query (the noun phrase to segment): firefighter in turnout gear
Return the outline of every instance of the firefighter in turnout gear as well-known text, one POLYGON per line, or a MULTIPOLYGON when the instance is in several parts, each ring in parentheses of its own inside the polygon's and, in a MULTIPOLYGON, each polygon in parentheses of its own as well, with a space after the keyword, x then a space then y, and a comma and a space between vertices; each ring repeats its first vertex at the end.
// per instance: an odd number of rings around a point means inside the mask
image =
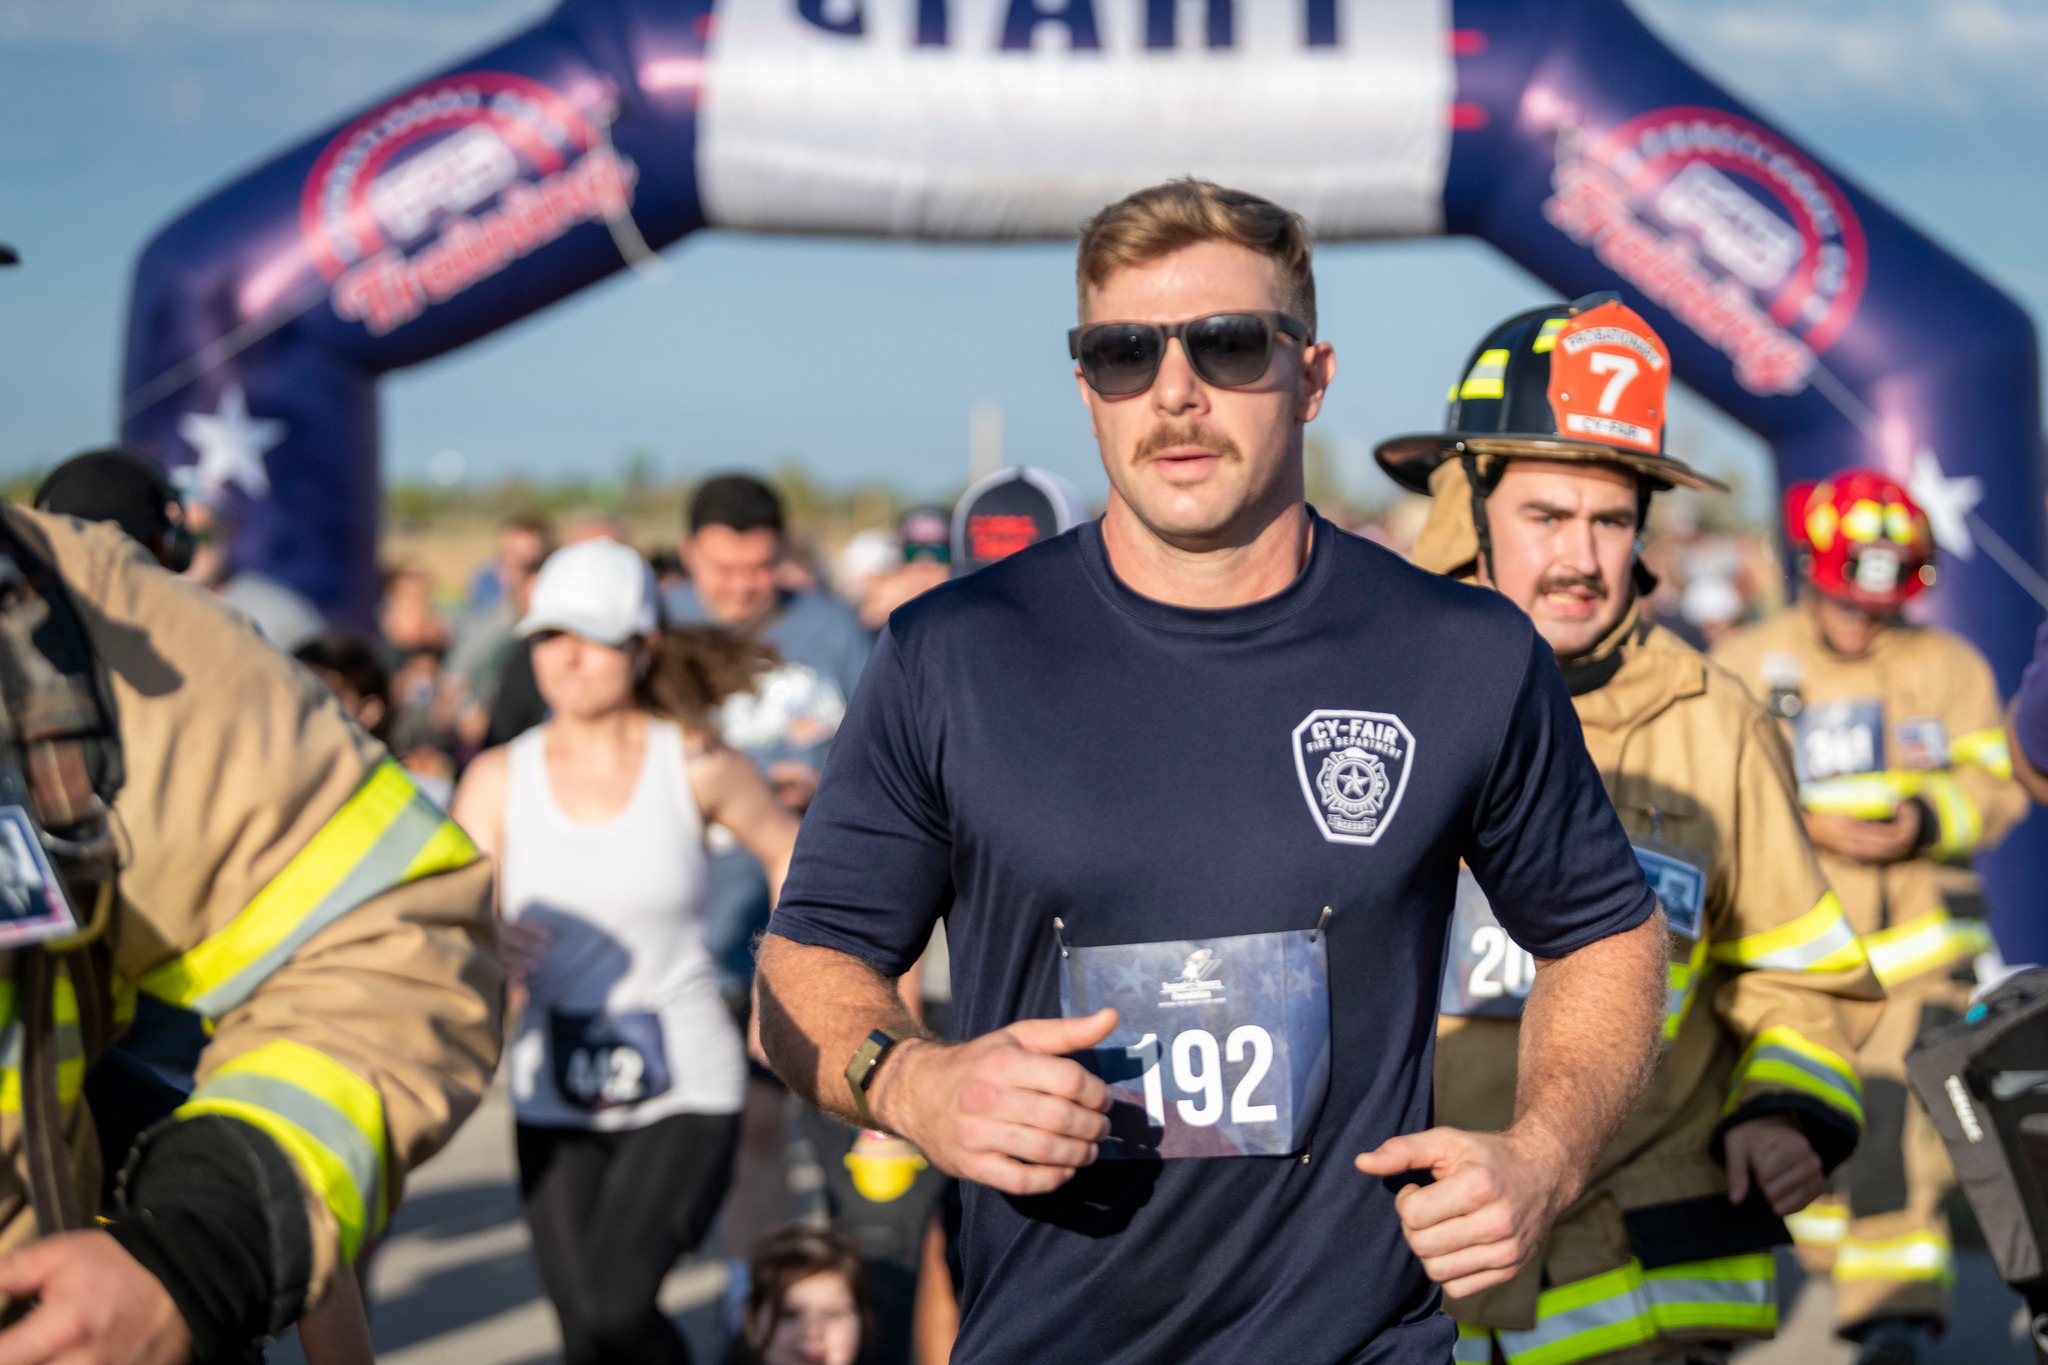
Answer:
POLYGON ((118 528, 4 507, 0 519, 0 887, 0 1006, 6 1013, 0 1064, 0 1354, 10 1361, 242 1362, 335 1288, 396 1203, 405 1172, 436 1150, 480 1100, 498 1057, 503 986, 488 921, 489 869, 471 843, 318 683, 214 597, 154 565, 118 528), (191 1089, 162 1106, 140 1136, 102 1153, 96 1136, 106 1071, 93 1069, 137 1013, 184 1013, 206 1042, 191 1089), (102 1161, 121 1172, 103 1203, 102 1161))
POLYGON ((1713 655, 1765 699, 1792 741, 1806 823, 1823 866, 1888 993, 1885 1016, 1857 1059, 1869 1113, 1869 1136, 1854 1161, 1838 1175, 1836 1194, 1793 1224, 1806 1257, 1835 1276, 1839 1331, 1866 1344, 1866 1359, 1909 1361, 1921 1328, 1938 1326, 1945 1317, 1954 1261, 1940 1203, 1953 1183, 1948 1161, 1924 1114, 1908 1098, 1903 1060, 1922 1032, 1959 1017, 1975 983, 1974 959, 1991 948, 1978 884, 1968 864, 2023 817, 2028 803, 2013 774, 1995 681, 1985 660, 1960 637, 1900 619, 1901 607, 1933 581, 1935 547, 1927 519, 1904 488, 1879 473, 1852 471, 1790 489, 1785 502, 1788 538, 1808 592, 1780 615, 1722 639, 1713 655))
MULTIPOLYGON (((1863 1129, 1863 1102, 1850 1058, 1877 1017, 1882 992, 1811 850, 1801 822, 1789 758, 1774 724, 1735 679, 1640 614, 1639 596, 1652 582, 1635 557, 1652 493, 1674 486, 1721 487, 1661 451, 1670 356, 1654 330, 1610 295, 1510 318, 1482 342, 1452 390, 1447 434, 1395 438, 1378 447, 1379 462, 1403 486, 1435 495, 1415 556, 1422 566, 1498 589, 1528 612, 1564 667, 1589 749, 1666 915, 1672 941, 1663 1052, 1648 1094, 1554 1226, 1538 1260, 1515 1281, 1445 1304, 1460 1324, 1458 1362, 1717 1361, 1738 1340, 1772 1336, 1777 1322, 1772 1246, 1788 1240, 1782 1219, 1825 1191, 1825 1173, 1847 1159, 1863 1129)), ((1520 1011, 1534 965, 1503 933, 1477 884, 1462 878, 1446 967, 1436 1069, 1438 1121, 1460 1127, 1502 1130, 1512 1121, 1520 1011)))

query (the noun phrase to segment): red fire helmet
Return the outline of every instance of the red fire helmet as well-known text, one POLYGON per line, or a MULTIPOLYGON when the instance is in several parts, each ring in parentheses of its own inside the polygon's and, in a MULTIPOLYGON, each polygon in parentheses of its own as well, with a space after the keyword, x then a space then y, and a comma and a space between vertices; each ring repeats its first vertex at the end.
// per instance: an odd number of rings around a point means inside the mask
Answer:
POLYGON ((1883 611, 1893 610, 1935 582, 1934 541, 1927 517, 1903 486, 1885 475, 1868 470, 1850 470, 1822 481, 1799 483, 1788 490, 1784 502, 1787 532, 1805 577, 1822 593, 1862 608, 1883 611))

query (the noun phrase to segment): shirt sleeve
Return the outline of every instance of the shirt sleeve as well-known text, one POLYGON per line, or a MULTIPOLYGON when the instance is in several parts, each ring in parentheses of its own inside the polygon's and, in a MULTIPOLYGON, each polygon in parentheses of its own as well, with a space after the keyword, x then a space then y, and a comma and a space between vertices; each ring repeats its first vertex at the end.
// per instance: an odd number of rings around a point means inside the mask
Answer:
POLYGON ((2026 670, 2013 706, 2013 738, 2035 770, 2048 772, 2048 621, 2044 621, 2037 636, 2033 658, 2026 670))
POLYGON ((804 819, 781 900, 768 931, 799 943, 845 952, 892 978, 907 970, 923 950, 934 925, 953 901, 952 835, 937 768, 936 719, 918 705, 915 680, 893 631, 885 629, 834 745, 815 798, 804 819))
POLYGON ((1545 641, 1533 632, 1523 677, 1480 803, 1465 859, 1503 925, 1518 944, 1537 957, 1555 958, 1643 922, 1656 904, 1589 754, 1562 675, 1545 641))
POLYGON ((1776 721, 1758 707, 1748 716, 1737 744, 1734 817, 1727 841, 1725 891, 1711 906, 1706 955, 1725 975, 1714 989, 1713 1005, 1730 1039, 1741 1051, 1728 1088, 1717 1133, 1766 1112, 1790 1112, 1799 1117, 1812 1145, 1830 1171, 1849 1157, 1863 1129, 1863 1099, 1853 1060, 1881 1014, 1883 994, 1864 951, 1828 884, 1805 832, 1789 753, 1776 721))

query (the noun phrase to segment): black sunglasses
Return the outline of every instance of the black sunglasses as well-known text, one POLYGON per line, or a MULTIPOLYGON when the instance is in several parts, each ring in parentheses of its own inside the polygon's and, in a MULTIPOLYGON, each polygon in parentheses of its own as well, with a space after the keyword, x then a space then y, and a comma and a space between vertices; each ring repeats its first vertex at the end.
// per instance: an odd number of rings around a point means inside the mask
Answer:
POLYGON ((1312 330, 1291 315, 1273 311, 1222 312, 1173 323, 1105 322, 1072 328, 1068 335, 1070 356, 1077 361, 1085 380, 1097 393, 1114 398, 1143 392, 1153 384, 1170 341, 1178 336, 1195 373, 1205 382, 1222 387, 1239 387, 1258 382, 1269 368, 1276 333, 1285 333, 1305 345, 1312 340, 1312 330))

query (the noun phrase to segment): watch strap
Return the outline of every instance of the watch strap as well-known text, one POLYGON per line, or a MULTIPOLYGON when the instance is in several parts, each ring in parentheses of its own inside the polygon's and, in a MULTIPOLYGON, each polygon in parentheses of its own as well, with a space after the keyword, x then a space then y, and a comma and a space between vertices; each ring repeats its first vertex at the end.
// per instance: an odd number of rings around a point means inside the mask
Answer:
POLYGON ((879 1130, 879 1124, 869 1105, 868 1091, 884 1055, 897 1044, 917 1035, 907 1030, 879 1028, 870 1032, 855 1051, 844 1072, 855 1108, 864 1127, 879 1130))

